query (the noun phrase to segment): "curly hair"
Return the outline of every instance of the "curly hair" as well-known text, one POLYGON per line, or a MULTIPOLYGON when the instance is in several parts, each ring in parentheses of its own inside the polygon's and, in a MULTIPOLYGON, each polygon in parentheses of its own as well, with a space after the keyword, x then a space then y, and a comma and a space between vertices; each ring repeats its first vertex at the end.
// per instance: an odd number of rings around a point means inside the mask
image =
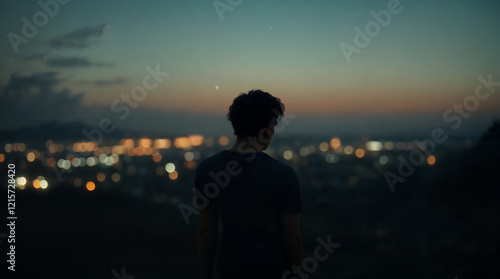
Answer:
POLYGON ((266 128, 270 125, 277 125, 278 118, 284 115, 285 107, 279 99, 266 92, 259 90, 252 90, 247 93, 242 93, 234 99, 233 103, 229 108, 227 118, 231 123, 233 127, 235 136, 243 138, 248 137, 256 137, 263 128, 266 128))

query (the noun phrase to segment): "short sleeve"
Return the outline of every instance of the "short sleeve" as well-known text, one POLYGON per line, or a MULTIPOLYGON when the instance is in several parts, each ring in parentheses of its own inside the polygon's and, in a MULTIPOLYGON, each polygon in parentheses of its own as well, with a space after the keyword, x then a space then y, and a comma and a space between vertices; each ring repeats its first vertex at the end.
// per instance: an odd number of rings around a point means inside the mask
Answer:
POLYGON ((297 174, 294 170, 290 168, 286 175, 284 185, 284 190, 285 192, 283 198, 282 206, 281 210, 283 215, 286 214, 299 214, 302 209, 301 197, 300 192, 300 186, 297 174))

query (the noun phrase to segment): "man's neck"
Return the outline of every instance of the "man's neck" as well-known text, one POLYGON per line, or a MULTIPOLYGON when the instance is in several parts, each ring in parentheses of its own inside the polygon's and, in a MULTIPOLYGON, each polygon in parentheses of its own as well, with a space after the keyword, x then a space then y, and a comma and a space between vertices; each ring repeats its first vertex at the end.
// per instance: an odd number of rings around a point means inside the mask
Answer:
POLYGON ((262 145, 256 138, 252 138, 251 137, 247 138, 238 138, 235 144, 229 149, 230 151, 241 152, 249 153, 252 152, 262 152, 266 149, 267 145, 262 145))

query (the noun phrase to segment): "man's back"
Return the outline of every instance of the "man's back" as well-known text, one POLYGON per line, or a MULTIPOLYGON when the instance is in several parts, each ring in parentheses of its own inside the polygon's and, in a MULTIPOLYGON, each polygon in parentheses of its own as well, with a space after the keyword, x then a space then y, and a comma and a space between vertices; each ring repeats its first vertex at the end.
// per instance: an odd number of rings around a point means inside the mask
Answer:
MULTIPOLYGON (((212 209, 220 219, 222 229, 220 237, 218 271, 222 275, 243 277, 255 268, 263 268, 276 269, 276 275, 288 268, 286 258, 284 233, 281 221, 283 215, 300 213, 301 207, 299 183, 295 171, 290 167, 272 158, 263 152, 243 153, 234 151, 224 150, 207 159, 200 164, 196 175, 195 186, 202 193, 207 193, 210 197, 208 207, 212 209), (217 183, 219 191, 214 190, 214 184, 209 183, 217 183)), ((262 274, 263 270, 256 270, 262 274)))

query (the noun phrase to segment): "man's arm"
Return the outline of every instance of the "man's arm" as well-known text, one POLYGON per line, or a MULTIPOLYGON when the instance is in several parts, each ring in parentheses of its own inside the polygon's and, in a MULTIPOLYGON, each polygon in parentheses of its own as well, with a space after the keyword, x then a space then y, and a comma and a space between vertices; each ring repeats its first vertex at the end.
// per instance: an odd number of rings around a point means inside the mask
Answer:
POLYGON ((200 264, 201 272, 201 279, 212 279, 212 274, 217 243, 218 216, 209 206, 204 209, 200 209, 199 219, 198 242, 198 252, 200 264))
POLYGON ((287 257, 289 265, 295 265, 300 267, 302 262, 302 242, 300 232, 300 214, 294 214, 292 215, 282 215, 281 222, 284 230, 285 246, 285 250, 287 257))

